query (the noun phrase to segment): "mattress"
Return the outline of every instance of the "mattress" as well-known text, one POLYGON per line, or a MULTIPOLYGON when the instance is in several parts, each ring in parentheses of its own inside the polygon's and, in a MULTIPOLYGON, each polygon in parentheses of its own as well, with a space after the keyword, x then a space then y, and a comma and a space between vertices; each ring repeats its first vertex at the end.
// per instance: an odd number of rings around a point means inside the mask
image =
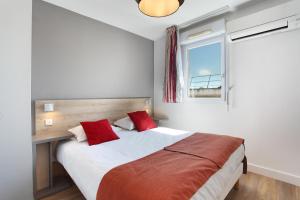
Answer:
MULTIPOLYGON (((191 135, 191 132, 161 127, 141 132, 123 130, 116 132, 121 139, 93 146, 89 146, 86 141, 80 143, 73 139, 60 143, 57 148, 57 160, 62 164, 87 200, 95 200, 98 187, 104 175, 113 168, 126 163, 133 161, 151 154, 179 141, 191 135)), ((240 146, 230 157, 223 167, 208 180, 195 194, 192 198, 192 200, 218 200, 224 198, 224 191, 228 186, 228 182, 232 180, 232 176, 240 168, 244 155, 244 147, 240 146)))

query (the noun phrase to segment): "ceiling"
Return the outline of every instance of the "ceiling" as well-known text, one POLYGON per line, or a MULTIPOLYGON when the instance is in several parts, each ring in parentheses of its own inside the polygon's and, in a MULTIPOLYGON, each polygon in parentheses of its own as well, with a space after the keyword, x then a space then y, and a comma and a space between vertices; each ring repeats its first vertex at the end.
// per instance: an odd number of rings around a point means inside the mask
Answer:
POLYGON ((151 40, 156 40, 163 36, 166 28, 172 25, 179 25, 199 17, 228 5, 234 7, 250 0, 186 0, 177 13, 167 17, 161 18, 154 18, 143 15, 138 9, 138 6, 135 0, 43 0, 56 5, 80 14, 100 21, 125 30, 136 34, 151 40))

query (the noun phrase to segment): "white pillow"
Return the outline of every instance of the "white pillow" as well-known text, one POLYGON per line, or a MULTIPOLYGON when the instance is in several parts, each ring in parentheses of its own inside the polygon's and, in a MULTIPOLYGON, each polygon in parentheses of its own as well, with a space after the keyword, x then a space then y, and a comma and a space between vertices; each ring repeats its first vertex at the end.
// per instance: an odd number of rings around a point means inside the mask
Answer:
POLYGON ((87 140, 87 138, 84 130, 82 126, 80 125, 78 126, 77 126, 73 128, 68 130, 69 132, 73 134, 76 138, 78 142, 82 142, 87 140))
MULTIPOLYGON (((78 126, 77 126, 73 128, 68 130, 71 133, 75 136, 78 142, 82 142, 87 140, 87 138, 84 130, 82 126, 80 125, 78 126)), ((121 128, 113 126, 111 126, 114 132, 118 132, 122 130, 121 128)))
POLYGON ((122 131, 122 128, 111 125, 112 128, 115 133, 122 131))
POLYGON ((124 129, 131 130, 133 130, 135 128, 134 124, 129 117, 125 117, 125 118, 120 119, 114 122, 114 126, 115 125, 124 129))

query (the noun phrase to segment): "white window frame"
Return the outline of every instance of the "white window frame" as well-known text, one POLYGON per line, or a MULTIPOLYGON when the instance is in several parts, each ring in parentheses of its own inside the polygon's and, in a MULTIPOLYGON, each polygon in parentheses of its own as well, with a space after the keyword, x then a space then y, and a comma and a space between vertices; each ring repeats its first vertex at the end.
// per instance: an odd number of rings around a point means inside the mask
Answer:
POLYGON ((192 43, 182 45, 182 51, 184 67, 184 78, 186 81, 186 86, 184 89, 184 99, 188 100, 189 101, 217 101, 224 102, 226 99, 227 84, 226 65, 226 50, 225 52, 226 46, 226 39, 225 34, 222 34, 222 35, 215 37, 209 39, 196 41, 192 43), (190 80, 189 69, 189 50, 213 44, 215 44, 216 43, 220 43, 221 45, 221 71, 222 77, 221 75, 222 80, 221 91, 221 97, 189 97, 188 93, 190 80))

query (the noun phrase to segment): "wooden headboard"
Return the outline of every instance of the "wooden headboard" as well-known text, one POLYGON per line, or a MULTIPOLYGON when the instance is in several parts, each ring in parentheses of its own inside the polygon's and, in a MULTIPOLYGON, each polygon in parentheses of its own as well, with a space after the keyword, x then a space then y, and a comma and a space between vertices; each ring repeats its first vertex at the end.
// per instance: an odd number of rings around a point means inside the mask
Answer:
POLYGON ((102 119, 108 119, 112 122, 116 120, 126 116, 128 112, 140 110, 147 110, 149 114, 152 114, 151 98, 123 98, 119 99, 89 99, 67 100, 39 100, 35 101, 35 134, 40 134, 52 132, 64 132, 73 127, 77 125, 82 121, 90 121, 102 119), (50 104, 48 103, 54 104, 54 112, 44 112, 44 104, 50 104), (45 119, 53 119, 53 126, 45 126, 45 119))

